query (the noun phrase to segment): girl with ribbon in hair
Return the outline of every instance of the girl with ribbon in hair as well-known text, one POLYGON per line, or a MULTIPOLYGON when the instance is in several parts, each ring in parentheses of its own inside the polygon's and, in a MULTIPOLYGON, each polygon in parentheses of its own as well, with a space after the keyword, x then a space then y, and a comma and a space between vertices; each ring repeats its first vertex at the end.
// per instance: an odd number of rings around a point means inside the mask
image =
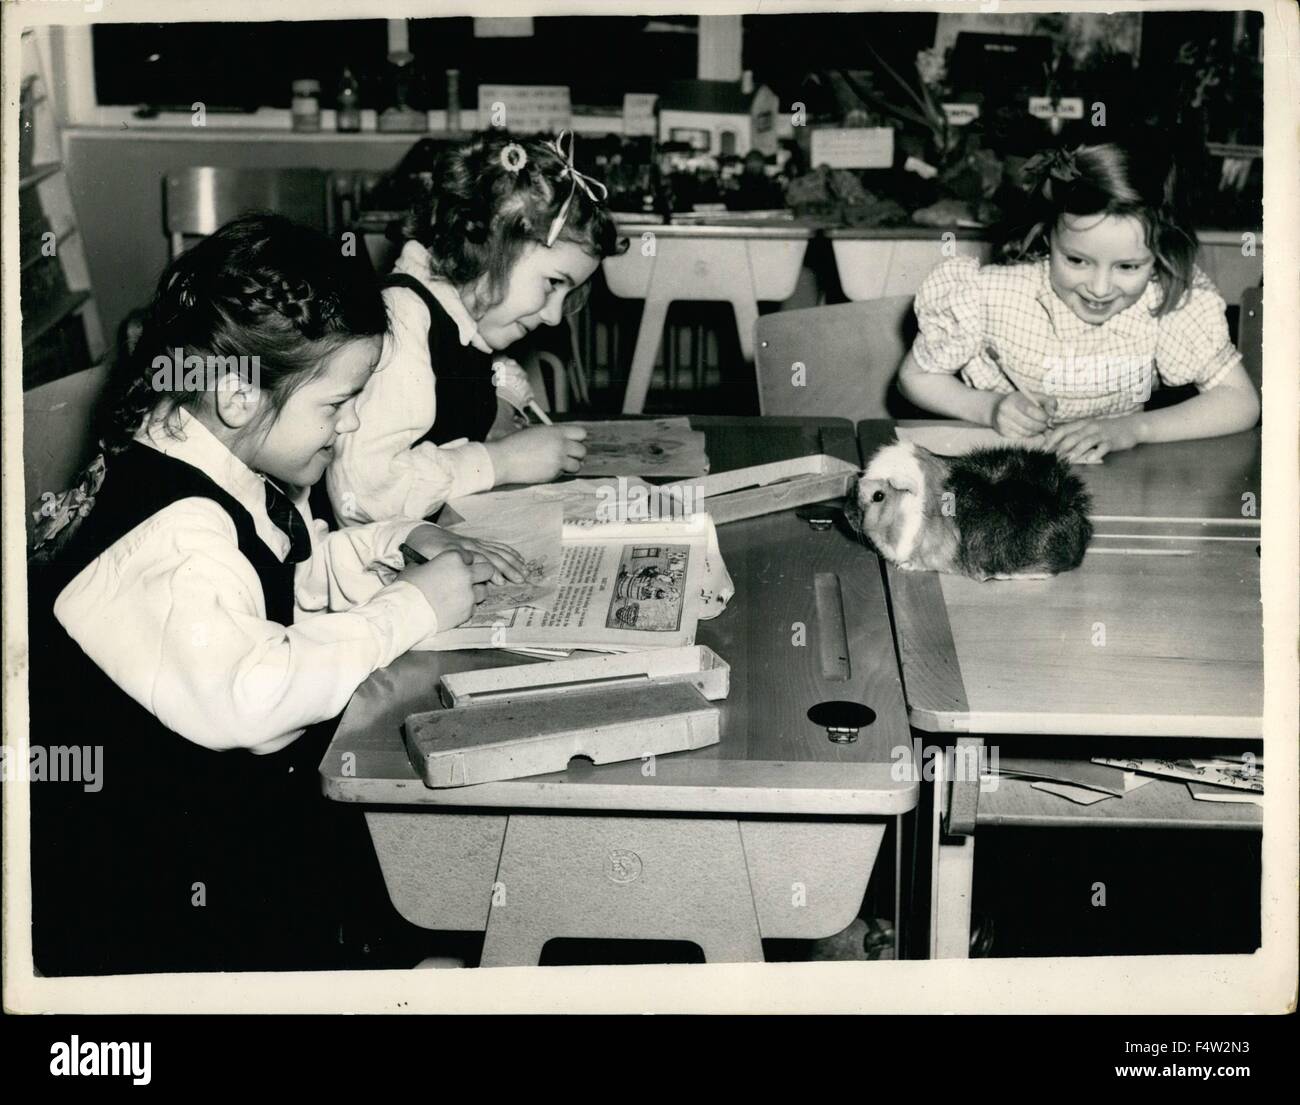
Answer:
POLYGON ((1106 144, 1042 153, 1025 164, 1031 211, 1020 231, 1004 249, 1004 263, 982 267, 971 257, 943 261, 924 281, 914 303, 920 332, 899 372, 899 390, 914 403, 934 412, 990 426, 1009 439, 1035 438, 1071 462, 1099 462, 1106 454, 1146 443, 1218 436, 1250 428, 1259 417, 1259 397, 1229 336, 1223 299, 1195 261, 1198 240, 1176 198, 1174 169, 1158 151, 1106 144), (1198 394, 1162 409, 1144 410, 1157 376, 1164 386, 1194 385, 1198 394))
POLYGON ((101 451, 73 492, 43 499, 29 574, 31 745, 83 742, 102 747, 103 779, 96 793, 58 782, 31 786, 35 966, 47 975, 358 966, 406 926, 389 907, 361 819, 321 796, 317 771, 335 719, 363 679, 433 633, 465 621, 494 573, 522 579, 518 558, 503 547, 467 541, 414 518, 331 532, 310 514, 306 493, 357 425, 356 400, 376 365, 388 325, 380 286, 367 264, 346 258, 336 242, 275 216, 253 215, 228 224, 178 258, 165 270, 135 346, 118 366, 101 451), (203 386, 177 389, 181 357, 217 367, 203 386), (428 561, 406 567, 403 541, 428 561))
POLYGON ((378 367, 358 401, 359 431, 342 443, 326 477, 330 501, 339 520, 352 523, 431 515, 448 499, 505 484, 544 482, 577 470, 585 453, 581 428, 557 426, 520 427, 520 417, 533 399, 526 373, 503 353, 540 325, 555 326, 585 301, 588 283, 603 257, 625 250, 605 201, 606 188, 574 166, 574 137, 566 132, 554 140, 517 140, 496 132, 485 135, 443 157, 427 197, 410 212, 404 229, 407 239, 384 294, 392 324, 378 367))

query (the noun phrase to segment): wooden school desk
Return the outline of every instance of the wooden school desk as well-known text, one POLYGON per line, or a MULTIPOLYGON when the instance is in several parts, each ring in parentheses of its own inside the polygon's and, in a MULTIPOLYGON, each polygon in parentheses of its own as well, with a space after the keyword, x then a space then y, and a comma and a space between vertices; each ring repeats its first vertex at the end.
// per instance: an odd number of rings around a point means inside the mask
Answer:
MULTIPOLYGON (((392 901, 407 920, 430 929, 485 931, 482 966, 536 964, 546 940, 557 937, 693 940, 709 961, 759 961, 762 938, 816 938, 839 932, 855 918, 888 823, 915 807, 919 786, 893 777, 891 751, 908 746, 908 730, 879 572, 867 551, 840 530, 816 531, 793 510, 719 527, 720 546, 737 591, 723 615, 700 624, 698 637, 731 664, 731 694, 721 706, 722 740, 718 746, 658 758, 649 777, 640 762, 575 766, 563 773, 456 789, 428 790, 416 776, 403 749, 400 726, 409 713, 438 707, 437 684, 442 672, 529 661, 497 651, 408 654, 370 678, 355 694, 321 765, 324 792, 335 800, 362 803, 392 901), (805 714, 814 703, 849 698, 875 709, 877 718, 852 744, 835 744, 805 714)), ((843 419, 692 418, 706 432, 713 471, 825 451, 857 464, 853 426, 843 419)))
MULTIPOLYGON (((1217 440, 1143 446, 1076 469, 1092 492, 1096 535, 1081 568, 1049 580, 978 582, 946 575, 886 569, 910 722, 915 729, 947 735, 948 755, 936 759, 931 910, 931 954, 942 958, 967 955, 975 825, 1077 825, 1257 828, 1263 819, 1258 805, 1195 802, 1181 783, 1158 780, 1124 797, 1084 807, 1032 789, 1027 782, 1001 778, 995 791, 981 790, 972 776, 987 734, 1014 735, 1038 757, 1077 753, 1081 737, 1093 742, 1084 755, 1124 755, 1126 745, 1151 738, 1178 738, 1177 745, 1160 745, 1158 756, 1184 755, 1209 741, 1259 741, 1262 736, 1262 624, 1259 583, 1260 434, 1257 430, 1217 440)), ((889 423, 865 422, 858 428, 864 459, 893 433, 889 423)))
POLYGON ((625 223, 618 228, 632 242, 626 254, 605 258, 602 269, 611 292, 621 298, 645 299, 622 409, 625 414, 642 413, 670 302, 678 300, 731 302, 735 313, 740 347, 745 361, 753 362, 753 331, 760 301, 784 301, 793 294, 809 240, 815 235, 814 227, 790 221, 764 221, 748 225, 735 220, 725 225, 665 225, 625 223))

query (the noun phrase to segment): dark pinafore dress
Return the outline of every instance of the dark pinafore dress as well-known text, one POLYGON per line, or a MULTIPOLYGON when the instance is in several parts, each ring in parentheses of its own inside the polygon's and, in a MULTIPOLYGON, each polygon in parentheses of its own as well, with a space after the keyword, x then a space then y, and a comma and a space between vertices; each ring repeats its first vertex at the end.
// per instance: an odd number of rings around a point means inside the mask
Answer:
MULTIPOLYGON (((281 562, 257 535, 251 516, 236 500, 195 467, 136 442, 110 460, 94 508, 51 564, 29 569, 31 745, 101 745, 101 789, 93 794, 74 782, 32 782, 33 951, 36 970, 47 975, 220 970, 321 969, 389 965, 386 954, 409 966, 415 930, 397 917, 387 898, 359 811, 324 799, 317 770, 335 723, 314 726, 285 749, 268 755, 205 749, 170 730, 110 680, 69 637, 51 614, 55 598, 81 569, 133 528, 175 501, 197 496, 213 500, 227 512, 237 528, 239 548, 260 578, 268 619, 288 626, 293 620, 294 564, 281 562)), ((145 643, 122 639, 121 648, 153 663, 145 643)))
POLYGON ((460 343, 458 326, 427 287, 414 277, 403 274, 394 274, 385 279, 385 286, 408 289, 416 293, 428 309, 430 320, 428 344, 432 367, 436 380, 436 412, 434 425, 414 444, 427 441, 440 445, 462 438, 480 442, 485 440, 496 418, 497 398, 492 378, 493 355, 460 343))

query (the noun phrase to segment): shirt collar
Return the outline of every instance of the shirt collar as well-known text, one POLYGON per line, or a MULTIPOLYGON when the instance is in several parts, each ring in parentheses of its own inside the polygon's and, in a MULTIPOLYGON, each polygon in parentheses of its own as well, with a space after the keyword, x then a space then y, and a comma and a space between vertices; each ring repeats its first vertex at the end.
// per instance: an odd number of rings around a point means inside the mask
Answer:
POLYGON ((1078 317, 1052 288, 1050 278, 1050 258, 1038 260, 1038 287, 1036 297, 1045 309, 1058 338, 1087 338, 1104 334, 1110 336, 1135 337, 1143 331, 1161 294, 1158 278, 1153 276, 1139 300, 1100 325, 1088 323, 1078 317))
POLYGON ((457 326, 461 346, 470 345, 482 352, 490 354, 494 351, 478 331, 478 325, 465 306, 456 288, 449 282, 433 274, 431 253, 416 241, 407 241, 392 271, 415 277, 426 287, 457 326))
MULTIPOLYGON (((282 561, 290 551, 290 539, 269 518, 266 508, 265 477, 251 469, 237 457, 198 419, 185 408, 177 408, 168 418, 152 418, 135 434, 135 440, 201 471, 245 508, 252 518, 257 535, 282 561)), ((282 488, 309 524, 311 520, 309 512, 304 509, 309 492, 307 488, 282 488)))

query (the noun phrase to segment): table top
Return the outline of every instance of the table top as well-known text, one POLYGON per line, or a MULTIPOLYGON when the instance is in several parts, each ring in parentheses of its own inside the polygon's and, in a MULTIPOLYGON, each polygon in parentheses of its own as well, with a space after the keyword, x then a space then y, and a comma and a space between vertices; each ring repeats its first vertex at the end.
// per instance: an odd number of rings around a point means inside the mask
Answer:
MULTIPOLYGON (((909 747, 909 734, 883 588, 875 558, 846 530, 815 531, 792 510, 719 527, 719 543, 737 591, 725 613, 698 626, 697 642, 711 647, 731 665, 731 693, 720 706, 722 742, 711 747, 659 757, 649 777, 640 761, 603 765, 576 764, 566 772, 464 788, 433 790, 424 786, 409 763, 399 729, 408 713, 438 708, 437 683, 442 672, 526 662, 525 658, 495 651, 411 652, 372 676, 355 693, 321 765, 325 794, 337 800, 390 805, 626 811, 874 816, 901 814, 917 804, 918 782, 893 779, 891 754, 909 747), (853 744, 835 744, 805 714, 816 703, 844 699, 865 703, 877 717, 853 744)), ((707 435, 712 472, 825 451, 857 464, 853 426, 846 419, 693 417, 692 424, 707 435)))
MULTIPOLYGON (((1219 438, 1150 445, 1108 455, 1102 464, 1077 466, 1074 470, 1083 479, 1092 496, 1094 518, 1195 521, 1212 520, 1257 526, 1261 504, 1261 430, 1255 429, 1219 438)), ((859 423, 859 436, 864 460, 877 446, 893 439, 893 421, 874 420, 859 423)), ((948 420, 902 420, 897 425, 958 427, 970 424, 948 420)))
POLYGON ((634 237, 644 232, 651 232, 658 238, 708 239, 713 238, 740 239, 785 239, 804 240, 811 239, 819 233, 818 225, 790 220, 769 220, 748 221, 734 220, 719 224, 687 223, 619 222, 619 234, 634 237))
MULTIPOLYGON (((1102 466, 1078 469, 1093 492, 1097 513, 1138 519, 1101 528, 1081 568, 1047 580, 977 582, 957 576, 887 570, 912 725, 933 731, 1059 735, 1094 734, 1259 739, 1262 731, 1262 635, 1257 538, 1241 514, 1241 491, 1258 487, 1259 434, 1255 432, 1211 441, 1149 446, 1108 458, 1102 466), (1194 454, 1200 459, 1194 477, 1185 466, 1194 454), (1148 524, 1169 517, 1180 524, 1148 524)), ((859 426, 864 455, 887 435, 887 424, 865 423, 859 426)))

